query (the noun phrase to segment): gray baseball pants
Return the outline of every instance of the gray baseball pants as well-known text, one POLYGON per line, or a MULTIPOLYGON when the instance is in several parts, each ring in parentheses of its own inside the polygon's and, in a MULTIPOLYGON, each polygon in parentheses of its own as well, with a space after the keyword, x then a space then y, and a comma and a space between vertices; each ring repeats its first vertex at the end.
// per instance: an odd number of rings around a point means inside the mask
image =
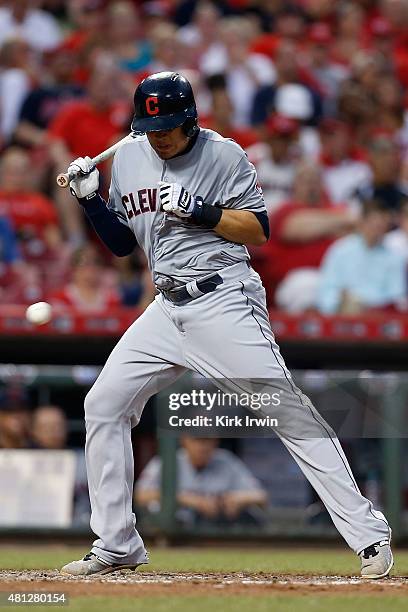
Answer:
POLYGON ((216 290, 184 305, 175 305, 160 295, 130 327, 118 342, 85 400, 86 440, 86 458, 91 508, 91 527, 97 537, 91 550, 109 562, 130 564, 144 561, 146 556, 145 546, 135 526, 136 520, 132 507, 134 471, 131 438, 131 429, 139 420, 145 404, 150 397, 173 382, 188 369, 213 379, 273 379, 292 389, 290 400, 284 406, 286 412, 293 416, 292 423, 302 419, 306 432, 309 426, 312 435, 303 437, 289 427, 278 435, 324 503, 335 525, 350 547, 357 553, 373 543, 390 537, 390 529, 384 516, 359 491, 344 453, 334 433, 327 436, 329 428, 308 399, 293 383, 272 333, 265 303, 265 293, 257 273, 242 262, 221 271, 224 281, 216 290), (321 436, 314 435, 321 429, 321 436))

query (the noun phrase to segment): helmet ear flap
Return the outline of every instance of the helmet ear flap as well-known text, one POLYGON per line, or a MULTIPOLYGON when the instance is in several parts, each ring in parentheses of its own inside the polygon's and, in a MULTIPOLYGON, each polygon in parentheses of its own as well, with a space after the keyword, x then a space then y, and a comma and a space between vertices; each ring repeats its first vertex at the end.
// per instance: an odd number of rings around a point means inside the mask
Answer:
POLYGON ((190 138, 194 136, 198 130, 198 125, 197 118, 188 118, 182 125, 183 132, 184 132, 186 136, 190 138))

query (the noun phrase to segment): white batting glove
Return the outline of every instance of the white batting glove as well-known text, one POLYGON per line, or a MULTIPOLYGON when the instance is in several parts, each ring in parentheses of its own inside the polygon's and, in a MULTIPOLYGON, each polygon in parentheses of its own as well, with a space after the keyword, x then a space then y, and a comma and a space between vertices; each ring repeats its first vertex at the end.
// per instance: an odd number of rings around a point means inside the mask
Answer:
POLYGON ((197 204, 197 198, 188 193, 183 186, 177 183, 159 182, 159 194, 161 206, 165 212, 174 214, 181 218, 187 218, 191 217, 197 204))
POLYGON ((70 186, 71 192, 78 198, 85 198, 98 190, 99 186, 99 171, 92 162, 91 157, 79 157, 71 163, 68 169, 68 173, 72 172, 80 174, 70 181, 70 186))

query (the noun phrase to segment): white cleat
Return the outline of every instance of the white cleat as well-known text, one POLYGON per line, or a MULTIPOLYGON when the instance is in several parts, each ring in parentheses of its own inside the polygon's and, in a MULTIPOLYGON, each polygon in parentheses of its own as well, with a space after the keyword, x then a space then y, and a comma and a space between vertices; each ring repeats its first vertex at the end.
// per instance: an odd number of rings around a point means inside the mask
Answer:
POLYGON ((125 569, 129 569, 134 570, 141 565, 148 563, 147 559, 143 562, 135 564, 123 564, 107 562, 90 551, 83 559, 77 561, 73 561, 62 567, 60 571, 63 574, 77 576, 102 575, 125 569))
POLYGON ((361 564, 361 577, 367 579, 378 579, 385 578, 390 572, 394 563, 393 556, 389 540, 383 540, 372 545, 363 550, 360 554, 361 564))

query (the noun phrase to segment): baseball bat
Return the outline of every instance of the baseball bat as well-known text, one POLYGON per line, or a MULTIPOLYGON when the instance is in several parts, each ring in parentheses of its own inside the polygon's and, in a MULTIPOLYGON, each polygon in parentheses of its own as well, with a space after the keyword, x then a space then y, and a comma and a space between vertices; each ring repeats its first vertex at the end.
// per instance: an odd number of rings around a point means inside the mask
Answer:
MULTIPOLYGON (((92 157, 92 162, 95 166, 113 156, 118 149, 124 144, 131 141, 135 137, 135 133, 130 133, 125 137, 120 140, 116 143, 93 158, 92 157)), ((63 173, 59 174, 56 179, 57 185, 63 188, 68 187, 70 181, 76 177, 81 172, 77 171, 78 172, 63 173)))

